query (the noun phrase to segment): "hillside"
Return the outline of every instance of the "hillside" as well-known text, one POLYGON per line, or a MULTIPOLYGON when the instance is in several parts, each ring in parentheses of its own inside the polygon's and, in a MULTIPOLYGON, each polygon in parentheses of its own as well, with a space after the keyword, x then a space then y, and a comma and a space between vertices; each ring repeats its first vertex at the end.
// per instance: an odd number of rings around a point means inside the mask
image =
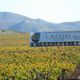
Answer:
POLYGON ((80 26, 79 28, 80 24, 80 21, 74 22, 66 22, 57 24, 45 21, 46 20, 38 19, 32 19, 25 16, 13 13, 7 12, 0 12, 0 30, 10 30, 20 32, 27 32, 42 31, 60 31, 65 30, 63 31, 72 30, 80 30, 80 26))

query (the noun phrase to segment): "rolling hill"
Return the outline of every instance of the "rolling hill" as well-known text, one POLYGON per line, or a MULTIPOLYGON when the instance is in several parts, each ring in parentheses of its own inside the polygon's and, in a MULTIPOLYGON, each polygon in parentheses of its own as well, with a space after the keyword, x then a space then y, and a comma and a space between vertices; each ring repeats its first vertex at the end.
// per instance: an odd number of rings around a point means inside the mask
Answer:
POLYGON ((28 18, 28 17, 13 13, 9 12, 0 12, 0 30, 10 30, 20 32, 28 32, 43 31, 60 31, 65 30, 63 31, 72 30, 80 30, 80 21, 74 22, 66 22, 57 24, 45 21, 41 19, 34 19, 28 18))

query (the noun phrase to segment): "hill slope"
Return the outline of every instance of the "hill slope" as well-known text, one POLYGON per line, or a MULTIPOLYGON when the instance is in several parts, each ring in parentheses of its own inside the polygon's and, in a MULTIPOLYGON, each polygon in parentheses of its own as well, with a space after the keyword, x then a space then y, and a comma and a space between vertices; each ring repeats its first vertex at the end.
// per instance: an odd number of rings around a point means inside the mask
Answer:
POLYGON ((26 32, 41 31, 58 31, 62 30, 60 31, 65 30, 63 31, 68 30, 80 30, 80 26, 79 28, 80 24, 80 21, 76 22, 68 22, 57 24, 52 23, 39 19, 34 19, 28 18, 28 17, 13 13, 7 12, 0 12, 0 29, 3 30, 11 30, 21 32, 26 32))

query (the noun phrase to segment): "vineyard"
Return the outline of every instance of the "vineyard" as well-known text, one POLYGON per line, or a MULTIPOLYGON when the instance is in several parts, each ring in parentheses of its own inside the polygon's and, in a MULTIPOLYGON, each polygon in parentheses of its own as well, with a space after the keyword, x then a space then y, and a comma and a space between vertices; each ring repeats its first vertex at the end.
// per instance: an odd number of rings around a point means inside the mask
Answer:
POLYGON ((31 48, 29 45, 29 34, 18 34, 14 36, 0 36, 0 80, 57 80, 57 79, 61 74, 62 69, 66 69, 67 70, 66 73, 65 77, 69 78, 76 68, 76 66, 80 64, 80 47, 50 47, 41 47, 31 48))

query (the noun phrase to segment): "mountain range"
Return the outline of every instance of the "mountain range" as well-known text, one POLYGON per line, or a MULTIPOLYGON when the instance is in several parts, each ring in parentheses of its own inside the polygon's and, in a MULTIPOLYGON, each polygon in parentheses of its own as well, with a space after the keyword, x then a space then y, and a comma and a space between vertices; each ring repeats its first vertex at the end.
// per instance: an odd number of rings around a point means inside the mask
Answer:
POLYGON ((44 20, 40 19, 32 19, 25 16, 13 13, 9 12, 0 12, 0 30, 9 30, 19 32, 36 32, 40 31, 38 32, 45 31, 69 31, 76 30, 80 30, 80 21, 72 22, 65 22, 56 24, 54 23, 48 22, 44 20))

